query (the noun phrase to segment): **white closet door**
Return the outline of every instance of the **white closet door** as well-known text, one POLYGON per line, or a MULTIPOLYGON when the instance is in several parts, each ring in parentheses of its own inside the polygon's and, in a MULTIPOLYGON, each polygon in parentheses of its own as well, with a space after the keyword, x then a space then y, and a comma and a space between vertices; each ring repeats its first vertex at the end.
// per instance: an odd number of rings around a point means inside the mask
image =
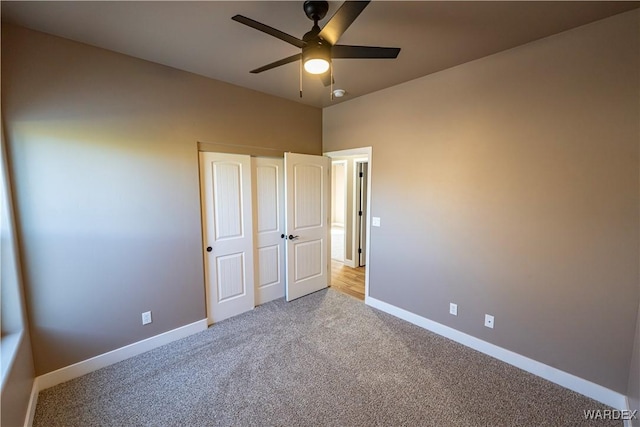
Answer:
POLYGON ((255 288, 256 306, 284 296, 285 267, 284 222, 284 160, 280 158, 252 158, 253 195, 255 236, 256 247, 255 256, 255 269, 256 281, 255 288))
POLYGON ((330 281, 329 268, 330 232, 328 223, 330 208, 330 159, 326 157, 289 153, 285 153, 285 184, 287 249, 286 301, 290 301, 327 287, 330 281))
POLYGON ((214 323, 254 308, 254 280, 253 239, 251 187, 251 161, 250 156, 218 153, 200 153, 200 167, 204 226, 205 268, 207 307, 209 324, 214 323))

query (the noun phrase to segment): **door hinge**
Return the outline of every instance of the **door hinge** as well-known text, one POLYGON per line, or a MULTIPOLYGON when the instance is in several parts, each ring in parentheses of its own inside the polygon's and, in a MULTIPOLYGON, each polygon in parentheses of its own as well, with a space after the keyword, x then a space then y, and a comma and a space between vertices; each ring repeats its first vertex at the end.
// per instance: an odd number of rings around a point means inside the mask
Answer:
POLYGON ((358 215, 361 216, 363 215, 363 212, 361 211, 360 210, 358 215))
POLYGON ((363 176, 363 172, 359 172, 359 177, 362 178, 363 176))
POLYGON ((361 254, 362 253, 362 249, 360 248, 358 248, 358 253, 361 254))

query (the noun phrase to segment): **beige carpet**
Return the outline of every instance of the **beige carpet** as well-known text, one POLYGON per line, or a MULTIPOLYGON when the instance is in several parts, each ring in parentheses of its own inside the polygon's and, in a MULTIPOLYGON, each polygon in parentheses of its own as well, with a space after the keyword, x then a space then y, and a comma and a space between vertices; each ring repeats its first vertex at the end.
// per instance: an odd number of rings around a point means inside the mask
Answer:
POLYGON ((623 425, 612 422, 584 420, 584 410, 607 409, 601 404, 367 306, 333 290, 325 290, 289 303, 279 300, 261 306, 252 311, 217 324, 208 330, 41 392, 35 415, 35 426, 405 426, 544 426, 623 425))

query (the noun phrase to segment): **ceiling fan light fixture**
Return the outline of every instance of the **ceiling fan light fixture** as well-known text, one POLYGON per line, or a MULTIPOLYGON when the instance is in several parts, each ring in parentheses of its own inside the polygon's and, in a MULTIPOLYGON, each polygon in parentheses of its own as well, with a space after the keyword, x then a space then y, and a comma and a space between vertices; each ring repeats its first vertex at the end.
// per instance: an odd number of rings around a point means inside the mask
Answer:
POLYGON ((322 74, 328 71, 330 65, 328 61, 322 58, 311 58, 304 62, 304 68, 308 73, 313 74, 322 74))
POLYGON ((321 43, 307 47, 303 50, 302 57, 305 70, 311 74, 322 74, 328 71, 330 67, 331 55, 330 47, 321 43))

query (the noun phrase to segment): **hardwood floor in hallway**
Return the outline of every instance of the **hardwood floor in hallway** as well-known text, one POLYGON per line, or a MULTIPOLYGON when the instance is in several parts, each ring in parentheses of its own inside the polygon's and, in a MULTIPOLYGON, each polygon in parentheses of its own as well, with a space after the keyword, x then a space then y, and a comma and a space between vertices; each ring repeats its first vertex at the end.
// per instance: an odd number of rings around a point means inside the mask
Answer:
POLYGON ((344 265, 343 263, 335 260, 331 260, 332 273, 331 280, 331 287, 334 289, 364 301, 365 295, 365 267, 352 268, 344 265))

